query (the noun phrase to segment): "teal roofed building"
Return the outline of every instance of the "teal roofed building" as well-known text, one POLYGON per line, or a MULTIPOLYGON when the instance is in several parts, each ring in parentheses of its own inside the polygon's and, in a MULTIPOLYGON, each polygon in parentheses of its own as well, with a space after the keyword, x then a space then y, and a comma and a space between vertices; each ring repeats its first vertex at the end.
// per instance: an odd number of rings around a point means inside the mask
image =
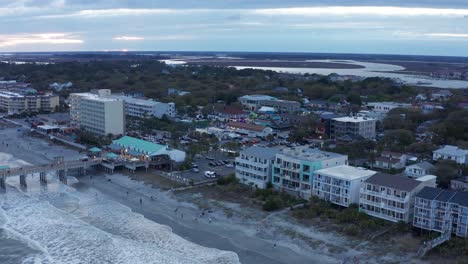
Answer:
POLYGON ((348 161, 348 157, 345 155, 324 151, 306 145, 296 147, 283 149, 278 153, 275 156, 272 172, 272 183, 275 189, 289 193, 308 200, 312 194, 312 189, 314 181, 314 172, 317 170, 343 165, 347 165, 348 161))
POLYGON ((136 138, 128 136, 125 136, 113 141, 112 146, 114 147, 119 146, 123 149, 129 154, 135 156, 147 156, 152 157, 164 155, 168 155, 173 161, 177 162, 181 162, 185 161, 186 153, 182 151, 174 149, 170 149, 168 146, 159 144, 136 138))

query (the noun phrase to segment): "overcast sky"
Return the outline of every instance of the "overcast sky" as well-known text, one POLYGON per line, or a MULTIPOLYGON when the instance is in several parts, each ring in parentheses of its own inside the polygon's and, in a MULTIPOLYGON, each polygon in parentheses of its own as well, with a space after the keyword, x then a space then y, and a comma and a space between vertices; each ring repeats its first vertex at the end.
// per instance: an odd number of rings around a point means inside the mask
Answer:
POLYGON ((468 56, 468 0, 429 0, 407 1, 385 0, 378 1, 362 0, 321 1, 287 0, 136 0, 0 0, 0 52, 33 51, 93 51, 116 50, 179 51, 268 51, 298 52, 363 53, 443 55, 468 56))

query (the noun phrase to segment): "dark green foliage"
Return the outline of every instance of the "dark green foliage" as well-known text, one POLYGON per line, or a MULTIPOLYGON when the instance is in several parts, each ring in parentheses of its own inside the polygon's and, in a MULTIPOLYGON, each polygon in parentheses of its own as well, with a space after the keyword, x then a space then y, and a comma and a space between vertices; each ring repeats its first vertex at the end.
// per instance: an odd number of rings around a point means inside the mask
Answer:
POLYGON ((217 184, 220 185, 236 184, 238 183, 238 179, 236 178, 234 174, 230 174, 230 175, 222 177, 219 177, 217 180, 217 184))

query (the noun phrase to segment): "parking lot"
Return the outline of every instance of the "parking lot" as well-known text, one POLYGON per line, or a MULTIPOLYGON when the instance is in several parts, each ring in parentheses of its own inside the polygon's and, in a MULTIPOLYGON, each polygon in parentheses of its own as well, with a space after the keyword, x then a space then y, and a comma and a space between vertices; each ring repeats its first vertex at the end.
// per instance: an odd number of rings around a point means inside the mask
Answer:
POLYGON ((199 172, 194 172, 189 170, 187 171, 182 171, 181 174, 184 178, 191 179, 197 181, 208 179, 204 175, 204 171, 211 171, 216 172, 216 177, 228 175, 235 172, 234 167, 227 167, 226 165, 216 166, 214 167, 209 165, 210 162, 223 160, 227 160, 230 164, 234 164, 234 157, 230 157, 224 153, 220 152, 213 153, 213 152, 206 155, 202 155, 202 157, 196 158, 193 161, 198 167, 199 172), (205 158, 208 156, 210 159, 205 158), (214 160, 211 159, 214 158, 214 160))

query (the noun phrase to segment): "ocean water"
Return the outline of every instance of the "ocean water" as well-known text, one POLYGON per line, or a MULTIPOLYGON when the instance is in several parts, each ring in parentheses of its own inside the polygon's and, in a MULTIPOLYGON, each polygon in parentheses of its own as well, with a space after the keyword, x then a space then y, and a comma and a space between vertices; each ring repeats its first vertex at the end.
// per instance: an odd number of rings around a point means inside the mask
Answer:
MULTIPOLYGON (((7 178, 7 191, 0 194, 0 263, 4 264, 15 263, 57 263, 61 264, 70 263, 172 263, 239 263, 238 257, 235 253, 216 249, 203 247, 186 240, 174 234, 168 226, 158 224, 134 212, 128 207, 113 201, 107 200, 93 191, 79 191, 74 188, 63 185, 57 181, 55 175, 48 175, 48 186, 40 186, 38 174, 28 178, 28 187, 26 191, 19 187, 19 179, 15 177, 7 178)), ((14 167, 25 163, 15 159, 10 155, 0 153, 0 165, 7 164, 14 167)), ((69 176, 69 186, 78 180, 69 176)))

